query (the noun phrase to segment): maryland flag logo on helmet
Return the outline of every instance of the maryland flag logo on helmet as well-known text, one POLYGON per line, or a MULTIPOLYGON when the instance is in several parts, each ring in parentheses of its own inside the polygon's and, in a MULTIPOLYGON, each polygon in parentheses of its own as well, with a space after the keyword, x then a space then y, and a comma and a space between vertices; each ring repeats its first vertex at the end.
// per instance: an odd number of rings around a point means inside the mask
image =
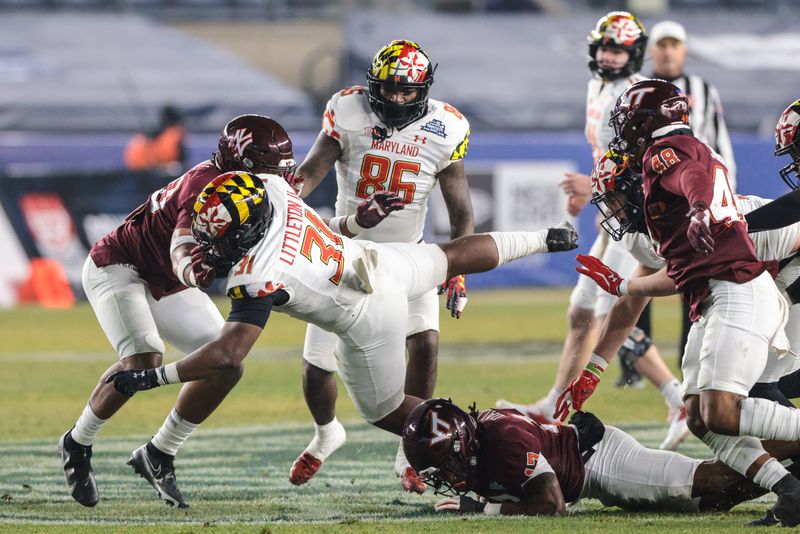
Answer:
POLYGON ((371 76, 378 80, 401 84, 420 84, 425 82, 431 72, 431 66, 429 58, 416 42, 405 40, 396 40, 391 42, 378 51, 373 58, 369 72, 371 76))
POLYGON ((256 207, 261 205, 265 200, 265 190, 260 179, 251 174, 244 172, 229 172, 219 176, 206 186, 194 204, 193 231, 203 234, 212 240, 222 237, 231 229, 236 229, 249 222, 252 218, 256 207))

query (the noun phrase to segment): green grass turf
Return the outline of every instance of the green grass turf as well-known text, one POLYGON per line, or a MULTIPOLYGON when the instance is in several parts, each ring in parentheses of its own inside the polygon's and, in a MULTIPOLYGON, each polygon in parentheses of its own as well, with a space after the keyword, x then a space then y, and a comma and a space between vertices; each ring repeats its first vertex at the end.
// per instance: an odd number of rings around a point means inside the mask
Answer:
MULTIPOLYGON (((177 462, 182 488, 193 506, 188 510, 172 510, 159 502, 144 481, 133 476, 124 464, 130 451, 154 433, 174 402, 177 386, 139 394, 105 427, 95 448, 95 465, 103 498, 95 509, 84 509, 69 499, 55 452, 57 437, 75 421, 98 377, 115 358, 89 307, 83 304, 65 312, 27 308, 0 313, 0 363, 4 372, 0 397, 0 532, 258 532, 506 532, 550 530, 554 532, 661 531, 706 532, 738 529, 766 506, 754 503, 722 516, 627 515, 617 510, 601 510, 597 502, 582 503, 578 512, 565 519, 474 518, 470 520, 437 517, 431 509, 435 496, 402 495, 391 472, 397 438, 360 422, 349 399, 342 393, 337 409, 349 432, 348 442, 307 487, 295 488, 286 481, 288 466, 314 433, 302 399, 300 377, 303 324, 276 313, 246 365, 245 376, 222 406, 183 448, 177 462)), ((530 401, 544 394, 551 385, 565 326, 567 292, 562 290, 471 292, 469 305, 461 321, 442 316, 442 352, 437 393, 464 404, 476 400, 479 407, 489 407, 498 397, 530 401)), ((620 390, 611 387, 614 367, 588 407, 609 423, 621 424, 647 445, 656 445, 663 436, 666 410, 656 389, 620 390)), ((679 312, 676 299, 666 299, 655 306, 655 334, 670 362, 674 361, 679 312)), ((705 446, 691 439, 684 452, 707 457, 705 446)), ((218 301, 225 314, 226 301, 218 301)))

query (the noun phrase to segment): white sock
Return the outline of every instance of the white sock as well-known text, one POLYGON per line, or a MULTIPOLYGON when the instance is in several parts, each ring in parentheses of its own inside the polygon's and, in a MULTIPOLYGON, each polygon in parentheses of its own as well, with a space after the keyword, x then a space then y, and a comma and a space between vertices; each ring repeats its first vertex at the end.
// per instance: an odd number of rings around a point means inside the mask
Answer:
POLYGON ((759 470, 754 477, 753 481, 760 486, 764 488, 771 488, 788 474, 788 471, 774 458, 770 458, 759 470))
POLYGON ((178 450, 191 435, 199 425, 190 422, 180 416, 174 408, 167 417, 155 436, 151 440, 152 444, 162 452, 168 455, 175 456, 178 450))
POLYGON ((315 423, 315 435, 308 447, 307 446, 306 451, 319 460, 323 461, 346 441, 346 433, 344 428, 335 416, 332 421, 324 425, 319 425, 315 423))
MULTIPOLYGON (((756 460, 763 456, 766 452, 758 439, 750 436, 725 436, 708 431, 701 440, 706 443, 718 459, 740 474, 746 476, 747 471, 756 460)), ((780 464, 776 462, 777 466, 772 466, 758 479, 764 481, 773 482, 768 486, 753 480, 762 487, 770 491, 774 482, 771 473, 773 469, 783 469, 784 475, 788 473, 780 464)), ((766 464, 759 472, 765 468, 766 464)))
POLYGON ((411 467, 405 455, 401 441, 397 451, 396 456, 394 467, 395 474, 398 476, 402 475, 406 468, 411 467))
POLYGON ((747 435, 769 440, 800 441, 800 410, 783 406, 773 401, 759 398, 746 398, 741 403, 740 434, 747 435))
POLYGON ((498 250, 499 258, 498 265, 502 265, 521 258, 537 253, 544 253, 548 252, 546 240, 548 229, 535 232, 522 231, 506 232, 488 232, 495 242, 498 250))
POLYGON ((682 388, 680 382, 674 377, 663 384, 659 388, 666 404, 672 410, 679 410, 682 405, 682 388))
POLYGON ((557 400, 563 391, 563 389, 561 389, 557 386, 554 385, 549 392, 545 400, 547 405, 547 409, 551 411, 547 415, 552 418, 553 413, 555 412, 555 408, 557 400))
POLYGON ((87 404, 71 432, 72 439, 83 446, 92 446, 99 431, 107 421, 97 417, 92 410, 89 404, 87 404))

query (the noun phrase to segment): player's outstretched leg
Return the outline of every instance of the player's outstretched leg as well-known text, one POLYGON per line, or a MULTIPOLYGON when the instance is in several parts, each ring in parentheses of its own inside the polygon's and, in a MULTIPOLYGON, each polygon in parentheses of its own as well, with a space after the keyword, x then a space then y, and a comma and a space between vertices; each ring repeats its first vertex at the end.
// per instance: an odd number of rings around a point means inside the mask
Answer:
POLYGON ((188 507, 177 485, 174 464, 174 456, 165 454, 157 449, 151 442, 133 451, 132 455, 127 463, 133 468, 135 472, 148 481, 155 490, 158 496, 168 504, 180 508, 188 507))
POLYGON ((315 421, 315 435, 311 442, 296 459, 290 468, 289 479, 293 485, 302 485, 309 481, 316 473, 327 458, 345 443, 346 439, 345 429, 335 416, 335 404, 337 396, 337 386, 332 372, 324 370, 304 360, 303 383, 304 397, 315 421))

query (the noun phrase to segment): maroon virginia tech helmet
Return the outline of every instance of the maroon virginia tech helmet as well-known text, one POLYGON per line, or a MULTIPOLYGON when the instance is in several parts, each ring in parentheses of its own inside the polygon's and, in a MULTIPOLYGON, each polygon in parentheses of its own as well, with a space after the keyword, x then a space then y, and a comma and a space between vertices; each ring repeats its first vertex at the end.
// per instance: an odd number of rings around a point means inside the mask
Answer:
POLYGON ((623 154, 628 154, 631 159, 630 163, 634 171, 638 171, 645 151, 654 140, 652 135, 661 128, 675 124, 683 124, 688 126, 689 107, 687 98, 679 88, 667 81, 656 79, 648 79, 633 84, 624 91, 617 101, 609 123, 616 135, 609 148, 623 154))
POLYGON ((294 171, 296 163, 293 157, 292 142, 284 128, 277 122, 269 117, 258 115, 242 115, 231 120, 223 130, 218 145, 218 151, 213 156, 214 162, 222 172, 243 171, 255 174, 266 173, 285 177, 294 171))
POLYGON ((408 461, 424 482, 434 488, 436 493, 457 495, 467 493, 477 481, 479 443, 477 433, 477 424, 475 418, 454 404, 449 399, 435 398, 426 401, 415 408, 409 415, 404 425, 402 434, 403 448, 408 461))

